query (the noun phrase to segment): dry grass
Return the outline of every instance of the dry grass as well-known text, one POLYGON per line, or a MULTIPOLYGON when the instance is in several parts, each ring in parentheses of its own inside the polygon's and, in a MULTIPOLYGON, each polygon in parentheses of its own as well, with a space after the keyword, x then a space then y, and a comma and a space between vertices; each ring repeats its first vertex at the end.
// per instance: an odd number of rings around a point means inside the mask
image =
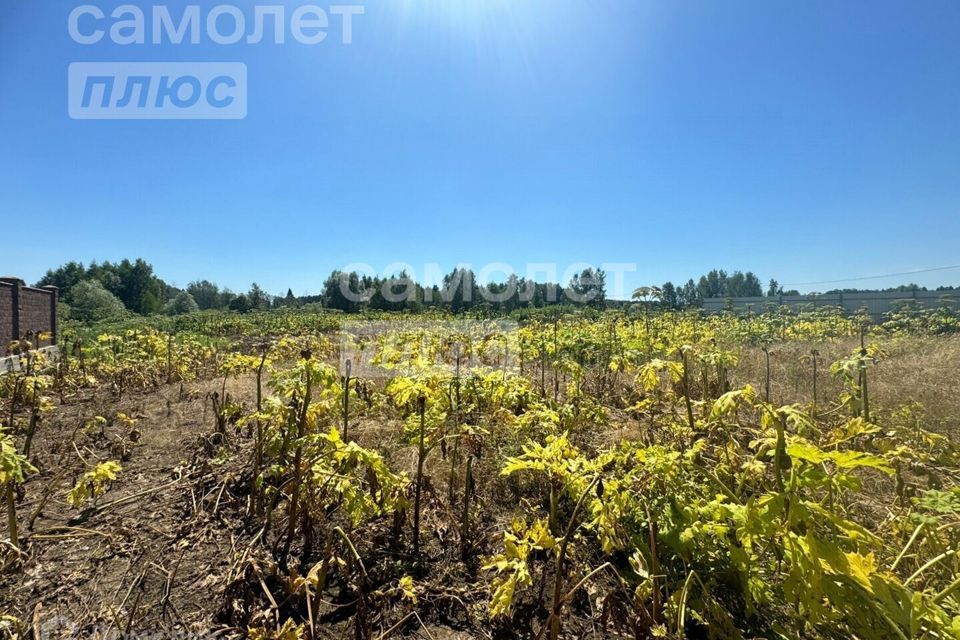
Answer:
MULTIPOLYGON (((886 354, 868 368, 871 407, 882 416, 913 400, 923 405, 926 420, 925 427, 949 436, 956 441, 960 435, 960 336, 944 337, 897 337, 873 339, 886 354)), ((777 404, 810 403, 813 399, 813 368, 810 353, 813 348, 820 352, 817 377, 818 404, 825 409, 835 403, 842 390, 842 383, 830 375, 830 363, 849 355, 860 346, 856 338, 819 343, 794 343, 778 345, 771 350, 770 365, 771 372, 770 397, 777 404)), ((731 383, 736 386, 750 383, 762 394, 765 386, 765 355, 759 348, 743 348, 740 364, 731 372, 731 383)))

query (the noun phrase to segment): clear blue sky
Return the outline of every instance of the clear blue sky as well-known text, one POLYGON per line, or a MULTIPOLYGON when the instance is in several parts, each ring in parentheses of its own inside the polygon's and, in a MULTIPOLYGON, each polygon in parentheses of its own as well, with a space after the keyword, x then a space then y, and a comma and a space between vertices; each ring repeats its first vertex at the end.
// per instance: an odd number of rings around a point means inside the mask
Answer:
MULTIPOLYGON (((743 269, 790 284, 960 264, 960 6, 957 2, 699 1, 630 2, 505 0, 369 0, 354 25, 354 44, 345 46, 333 35, 320 45, 284 44, 212 45, 201 28, 201 45, 152 45, 147 45, 76 44, 67 33, 67 14, 80 2, 4 0, 0 15, 0 209, 4 224, 0 271, 33 280, 61 262, 145 257, 165 280, 182 286, 200 277, 243 291, 254 279, 271 292, 317 292, 329 270, 351 262, 439 264, 506 262, 521 269, 529 262, 636 262, 627 286, 683 280, 712 268, 743 269), (73 61, 243 61, 249 73, 249 116, 239 121, 80 121, 67 118, 67 66, 73 61)), ((864 286, 960 284, 960 269, 857 283, 864 286)), ((109 13, 119 2, 93 2, 109 13)))

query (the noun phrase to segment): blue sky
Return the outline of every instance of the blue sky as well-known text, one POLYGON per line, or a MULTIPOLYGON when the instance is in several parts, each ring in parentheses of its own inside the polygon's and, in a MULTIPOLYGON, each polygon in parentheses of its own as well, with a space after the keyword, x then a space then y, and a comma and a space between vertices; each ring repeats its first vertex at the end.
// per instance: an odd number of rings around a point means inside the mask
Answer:
MULTIPOLYGON (((627 286, 683 280, 712 268, 745 269, 792 284, 960 264, 960 4, 953 2, 631 2, 504 0, 370 0, 355 21, 353 45, 332 37, 317 46, 272 43, 215 45, 201 28, 201 45, 79 45, 68 36, 67 16, 79 2, 5 0, 0 15, 0 216, 19 223, 0 248, 0 272, 35 280, 62 261, 145 257, 165 280, 182 286, 200 277, 243 291, 254 279, 271 292, 317 292, 330 269, 361 261, 380 269, 391 263, 509 263, 521 271, 531 262, 637 263, 627 286), (249 115, 236 121, 93 121, 68 119, 67 66, 76 61, 229 61, 248 65, 249 115)), ((855 283, 864 286, 960 284, 960 269, 855 283)), ((119 2, 92 2, 109 13, 119 2)), ((288 13, 305 2, 286 2, 288 13)), ((173 16, 184 3, 169 2, 173 16)))

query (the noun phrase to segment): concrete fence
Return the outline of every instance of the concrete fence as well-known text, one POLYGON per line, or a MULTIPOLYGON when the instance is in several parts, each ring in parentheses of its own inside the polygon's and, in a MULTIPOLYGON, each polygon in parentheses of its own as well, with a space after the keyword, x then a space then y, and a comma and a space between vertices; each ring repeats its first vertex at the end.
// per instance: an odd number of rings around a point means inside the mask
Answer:
POLYGON ((21 339, 26 339, 36 347, 45 347, 55 345, 57 337, 57 305, 58 295, 57 288, 52 286, 39 288, 27 287, 23 281, 17 278, 3 277, 0 281, 0 356, 9 355, 11 343, 21 339), (39 339, 40 334, 50 334, 49 338, 43 340, 39 339))
POLYGON ((960 291, 904 291, 902 292, 868 292, 762 297, 704 298, 704 309, 709 313, 716 313, 726 310, 743 313, 747 311, 762 312, 770 306, 786 306, 796 311, 828 307, 841 308, 850 314, 864 311, 870 315, 873 321, 880 321, 885 314, 904 304, 913 304, 923 308, 934 308, 945 305, 957 310, 960 299, 960 291))

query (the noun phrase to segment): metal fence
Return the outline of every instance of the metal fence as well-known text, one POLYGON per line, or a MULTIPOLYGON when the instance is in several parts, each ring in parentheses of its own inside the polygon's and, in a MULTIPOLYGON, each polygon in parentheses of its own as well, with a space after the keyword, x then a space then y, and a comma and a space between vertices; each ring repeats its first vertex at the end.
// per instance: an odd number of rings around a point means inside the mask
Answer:
POLYGON ((912 304, 924 308, 934 308, 946 305, 957 310, 960 299, 960 291, 899 291, 897 292, 869 292, 761 297, 704 298, 704 309, 709 313, 716 313, 727 310, 737 312, 761 312, 771 307, 786 306, 796 311, 828 307, 841 308, 849 313, 867 312, 875 322, 881 320, 883 315, 905 304, 912 304))

